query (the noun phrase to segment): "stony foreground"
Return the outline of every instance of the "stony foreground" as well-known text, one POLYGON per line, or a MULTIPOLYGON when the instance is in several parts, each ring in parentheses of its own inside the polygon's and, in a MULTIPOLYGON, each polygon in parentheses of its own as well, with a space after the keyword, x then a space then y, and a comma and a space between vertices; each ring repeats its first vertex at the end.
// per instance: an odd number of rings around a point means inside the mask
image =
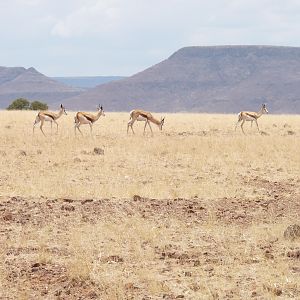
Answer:
POLYGON ((254 184, 260 191, 259 195, 250 199, 226 198, 209 201, 200 198, 186 199, 149 199, 136 195, 131 199, 49 199, 45 198, 29 199, 18 197, 0 198, 0 240, 1 244, 0 285, 0 299, 181 299, 269 299, 273 297, 296 299, 300 297, 300 254, 299 239, 284 238, 284 232, 288 225, 296 223, 300 213, 299 190, 299 182, 272 182, 254 177, 247 180, 247 184, 254 184))

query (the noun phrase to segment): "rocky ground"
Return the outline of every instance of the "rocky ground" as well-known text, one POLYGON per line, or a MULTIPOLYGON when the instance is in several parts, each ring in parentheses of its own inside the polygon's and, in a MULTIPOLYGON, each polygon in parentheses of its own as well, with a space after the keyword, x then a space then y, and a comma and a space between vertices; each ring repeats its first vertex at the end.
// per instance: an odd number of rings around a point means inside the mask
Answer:
POLYGON ((256 177, 244 178, 248 185, 254 184, 258 191, 258 195, 248 199, 226 198, 209 201, 197 198, 189 199, 149 199, 136 195, 131 199, 49 199, 45 198, 25 199, 21 197, 1 198, 0 203, 1 280, 0 299, 182 299, 270 299, 275 297, 296 299, 300 298, 300 238, 296 236, 284 236, 284 231, 288 226, 297 222, 300 213, 299 190, 299 182, 272 182, 256 177))

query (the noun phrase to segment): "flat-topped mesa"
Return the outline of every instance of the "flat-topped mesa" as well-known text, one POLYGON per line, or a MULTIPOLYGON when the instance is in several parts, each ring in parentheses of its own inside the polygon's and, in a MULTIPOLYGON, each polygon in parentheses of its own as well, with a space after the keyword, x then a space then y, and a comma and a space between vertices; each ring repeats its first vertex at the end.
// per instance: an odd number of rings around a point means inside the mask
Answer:
POLYGON ((274 113, 300 113, 300 47, 246 46, 220 46, 188 47, 180 49, 168 58, 132 76, 122 80, 99 86, 84 92, 80 95, 67 100, 70 106, 79 107, 85 110, 89 110, 100 101, 109 107, 111 111, 129 111, 135 107, 141 107, 145 110, 153 112, 192 112, 221 113, 238 113, 237 108, 250 107, 256 107, 268 99, 268 104, 274 113))
POLYGON ((270 57, 274 56, 291 55, 300 58, 300 48, 298 47, 277 46, 259 45, 239 45, 233 46, 226 45, 222 46, 198 46, 184 47, 180 49, 170 56, 169 59, 196 58, 203 57, 201 58, 210 57, 222 56, 243 57, 249 55, 256 55, 260 57, 265 56, 270 57))

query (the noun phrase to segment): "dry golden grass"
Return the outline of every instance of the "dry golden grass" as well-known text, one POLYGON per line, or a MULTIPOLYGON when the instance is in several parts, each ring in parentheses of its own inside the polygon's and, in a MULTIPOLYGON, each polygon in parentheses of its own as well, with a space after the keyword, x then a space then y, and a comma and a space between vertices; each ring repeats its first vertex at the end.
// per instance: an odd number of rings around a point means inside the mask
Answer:
POLYGON ((74 136, 73 121, 74 113, 70 112, 68 116, 62 116, 59 120, 60 127, 58 135, 50 135, 50 124, 44 125, 48 136, 44 138, 39 129, 32 136, 32 124, 36 114, 29 112, 0 112, 0 134, 2 141, 0 146, 1 166, 0 186, 2 195, 11 195, 83 198, 90 197, 130 197, 135 194, 151 197, 204 197, 211 198, 229 196, 242 196, 253 192, 240 179, 250 173, 274 180, 279 180, 298 175, 300 170, 300 158, 299 154, 300 144, 300 116, 262 116, 259 121, 261 128, 269 136, 259 136, 255 127, 251 128, 249 122, 245 129, 249 134, 245 137, 240 130, 234 131, 236 116, 231 115, 168 114, 162 134, 156 129, 154 137, 142 135, 143 123, 135 124, 137 134, 133 136, 126 136, 126 127, 129 114, 121 113, 107 113, 106 117, 100 119, 94 126, 94 139, 89 136, 89 126, 82 126, 85 136, 74 136), (93 155, 94 147, 104 148, 105 156, 93 155), (288 131, 296 133, 288 136, 288 131), (26 156, 22 155, 21 151, 26 151, 26 156))
POLYGON ((173 299, 183 297, 187 299, 247 299, 300 298, 300 259, 287 253, 299 250, 299 240, 291 241, 283 239, 283 232, 288 225, 299 222, 300 170, 300 116, 262 116, 258 123, 265 135, 258 135, 255 125, 245 124, 246 137, 239 128, 235 133, 234 128, 237 117, 233 115, 167 114, 162 134, 154 125, 154 137, 142 135, 143 123, 135 124, 136 136, 126 134, 128 113, 108 113, 94 125, 94 138, 90 137, 88 126, 81 126, 85 136, 74 136, 73 112, 57 120, 60 126, 58 134, 50 135, 50 124, 45 125, 46 139, 38 128, 32 136, 32 126, 35 114, 31 112, 0 112, 0 134, 2 141, 0 148, 0 244, 0 299, 99 299, 173 299), (95 155, 92 150, 96 147, 104 149, 104 155, 95 155))

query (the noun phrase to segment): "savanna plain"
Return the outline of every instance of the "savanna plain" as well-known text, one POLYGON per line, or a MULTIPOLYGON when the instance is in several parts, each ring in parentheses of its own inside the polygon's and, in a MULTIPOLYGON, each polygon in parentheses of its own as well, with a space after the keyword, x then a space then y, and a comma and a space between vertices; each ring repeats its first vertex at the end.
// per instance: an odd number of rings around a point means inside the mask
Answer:
POLYGON ((74 134, 74 112, 69 112, 58 120, 59 130, 57 134, 54 124, 52 135, 49 123, 44 126, 45 138, 37 127, 33 136, 32 127, 36 113, 1 111, 0 116, 0 299, 278 299, 300 299, 300 238, 283 234, 289 225, 299 224, 300 202, 300 117, 296 115, 263 115, 258 122, 262 132, 258 133, 255 125, 245 124, 245 136, 239 128, 234 131, 237 115, 180 114, 167 114, 162 132, 153 124, 154 137, 148 132, 143 137, 143 122, 134 123, 135 135, 126 134, 129 113, 107 113, 94 124, 92 138, 87 125, 80 127, 84 135, 74 134))

